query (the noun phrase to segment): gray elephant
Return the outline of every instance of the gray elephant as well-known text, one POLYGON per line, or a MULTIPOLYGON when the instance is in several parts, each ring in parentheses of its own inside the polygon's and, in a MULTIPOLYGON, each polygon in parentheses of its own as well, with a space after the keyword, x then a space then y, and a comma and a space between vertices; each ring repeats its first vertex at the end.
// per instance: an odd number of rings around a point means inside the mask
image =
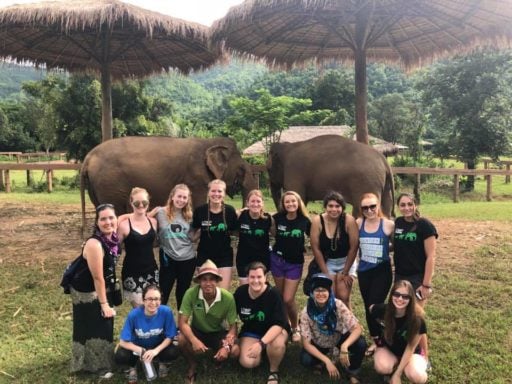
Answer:
POLYGON ((273 199, 277 208, 280 200, 282 190, 292 190, 300 194, 306 204, 310 201, 321 200, 329 190, 335 190, 341 192, 345 198, 353 207, 353 214, 358 213, 361 195, 371 191, 381 198, 382 209, 383 213, 389 216, 393 214, 394 185, 391 169, 384 156, 369 146, 337 135, 322 135, 306 141, 291 143, 274 143, 271 147, 267 164, 270 180, 270 185, 273 199))
POLYGON ((101 203, 114 203, 118 215, 129 211, 129 193, 134 186, 146 188, 151 196, 151 206, 164 205, 173 186, 179 183, 185 183, 191 190, 194 207, 206 203, 208 181, 216 178, 224 180, 227 185, 227 194, 231 196, 241 190, 243 195, 258 186, 249 164, 242 159, 234 141, 228 138, 213 138, 209 139, 157 137, 126 137, 107 141, 97 146, 89 152, 84 160, 81 171, 81 186, 82 212, 85 212, 85 202, 84 189, 87 188, 92 203, 96 206, 101 203))

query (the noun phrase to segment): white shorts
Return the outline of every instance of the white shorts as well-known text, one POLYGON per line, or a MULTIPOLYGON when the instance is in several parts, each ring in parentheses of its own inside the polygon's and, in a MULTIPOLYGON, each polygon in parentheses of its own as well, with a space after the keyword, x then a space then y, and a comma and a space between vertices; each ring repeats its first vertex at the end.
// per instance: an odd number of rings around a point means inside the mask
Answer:
MULTIPOLYGON (((343 257, 345 258, 327 259, 326 264, 326 266, 330 274, 335 274, 343 271, 347 258, 348 257, 343 257)), ((356 271, 357 271, 358 262, 356 258, 349 271, 349 275, 355 278, 357 275, 356 271)))

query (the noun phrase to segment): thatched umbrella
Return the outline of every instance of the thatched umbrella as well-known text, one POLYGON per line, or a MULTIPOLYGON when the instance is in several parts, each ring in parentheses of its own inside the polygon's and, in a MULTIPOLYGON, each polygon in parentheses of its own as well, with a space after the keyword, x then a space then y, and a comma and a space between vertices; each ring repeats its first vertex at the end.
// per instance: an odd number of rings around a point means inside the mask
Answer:
POLYGON ((73 72, 92 71, 101 74, 102 98, 102 131, 103 141, 112 138, 111 80, 129 77, 140 77, 174 68, 186 73, 193 69, 206 67, 214 62, 218 56, 218 51, 209 49, 207 27, 147 10, 115 0, 67 0, 18 5, 0 8, 0 57, 21 62, 30 62, 50 69, 59 68, 73 72))
POLYGON ((321 61, 336 59, 355 61, 356 123, 357 141, 368 143, 366 59, 398 63, 407 68, 414 67, 442 55, 467 50, 484 43, 499 46, 510 46, 512 11, 512 0, 247 0, 240 5, 231 8, 227 15, 212 25, 214 41, 225 41, 226 46, 236 52, 265 58, 269 64, 289 66, 311 59, 321 61))

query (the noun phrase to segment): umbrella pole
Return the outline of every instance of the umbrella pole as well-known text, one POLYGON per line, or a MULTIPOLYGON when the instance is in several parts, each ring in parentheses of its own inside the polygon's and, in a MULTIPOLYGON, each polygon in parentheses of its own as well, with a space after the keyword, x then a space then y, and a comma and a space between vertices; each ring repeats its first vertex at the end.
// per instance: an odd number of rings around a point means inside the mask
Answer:
POLYGON ((113 138, 112 123, 112 107, 111 84, 111 74, 109 65, 104 65, 101 72, 101 81, 102 103, 102 141, 106 141, 113 138))
POLYGON ((355 99, 356 137, 357 141, 363 143, 368 144, 369 142, 368 138, 367 119, 367 93, 366 52, 362 49, 356 49, 355 54, 355 99))

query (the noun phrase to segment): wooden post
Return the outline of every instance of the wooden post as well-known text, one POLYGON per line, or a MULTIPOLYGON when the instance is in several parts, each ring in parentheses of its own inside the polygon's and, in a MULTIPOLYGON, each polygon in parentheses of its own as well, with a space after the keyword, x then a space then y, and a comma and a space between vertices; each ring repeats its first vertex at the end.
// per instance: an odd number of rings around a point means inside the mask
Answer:
POLYGON ((52 185, 53 171, 51 169, 47 169, 47 179, 48 191, 49 193, 52 192, 52 185))
POLYGON ((27 186, 29 186, 29 188, 32 184, 31 170, 26 170, 26 174, 27 186))
POLYGON ((457 203, 458 202, 459 202, 460 187, 459 183, 460 177, 458 174, 454 174, 453 179, 454 187, 453 202, 457 203))
MULTIPOLYGON (((506 175, 505 178, 505 183, 508 184, 510 183, 510 175, 506 175)), ((506 167, 507 172, 509 172, 511 168, 511 164, 507 162, 506 167)))
POLYGON ((0 189, 3 190, 5 189, 4 172, 3 168, 1 171, 0 169, 0 189))
POLYGON ((10 193, 11 191, 11 186, 10 175, 9 170, 5 170, 5 189, 6 193, 10 193))
POLYGON ((487 184, 486 200, 488 201, 492 201, 492 174, 491 176, 490 174, 486 176, 487 184))

